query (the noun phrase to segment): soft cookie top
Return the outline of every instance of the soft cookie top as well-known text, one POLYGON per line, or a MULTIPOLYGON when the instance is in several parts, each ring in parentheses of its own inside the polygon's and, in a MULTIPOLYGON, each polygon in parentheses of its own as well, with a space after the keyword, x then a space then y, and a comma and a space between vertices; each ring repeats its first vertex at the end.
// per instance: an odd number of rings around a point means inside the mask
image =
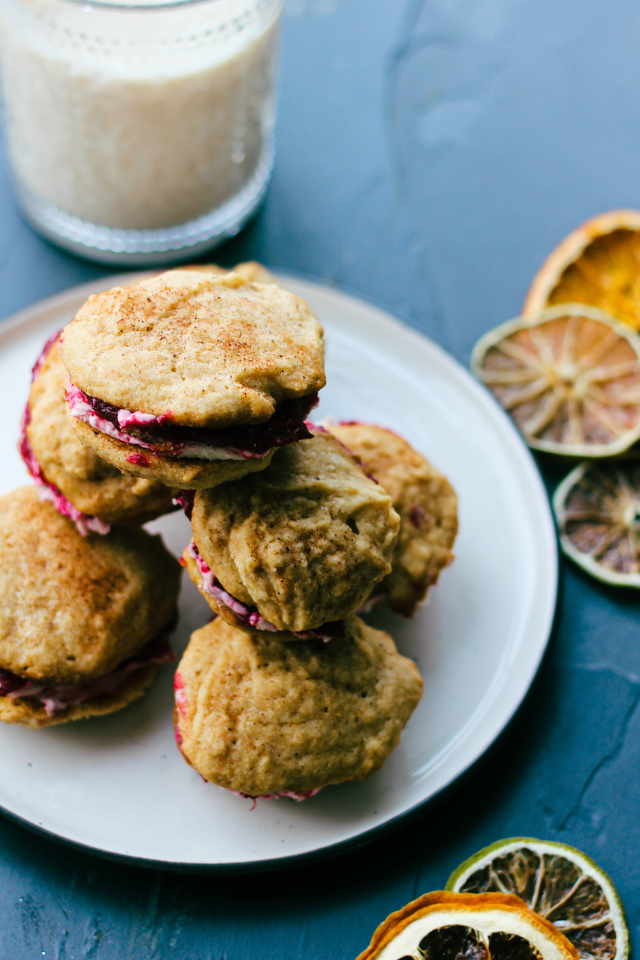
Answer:
MULTIPOLYGON (((314 437, 280 449, 264 471, 218 487, 196 492, 192 516, 193 539, 199 555, 230 597, 257 610, 273 629, 302 632, 342 619, 357 609, 391 568, 390 562, 400 522, 387 492, 368 477, 352 454, 326 431, 319 430, 314 437)), ((213 607, 231 622, 238 622, 230 606, 212 603, 213 607)), ((189 562, 188 570, 199 587, 197 568, 189 562)))
POLYGON ((377 426, 361 423, 348 423, 329 426, 330 431, 359 457, 367 469, 390 495, 401 520, 400 530, 393 557, 391 573, 385 578, 382 587, 391 609, 410 617, 426 594, 429 587, 437 582, 440 573, 453 559, 452 549, 458 529, 456 494, 448 480, 405 440, 391 431, 377 426))
POLYGON ((179 269, 186 270, 191 270, 218 275, 224 275, 231 272, 238 274, 248 281, 264 284, 278 284, 278 282, 268 269, 256 261, 242 262, 228 269, 217 264, 183 266, 179 269))
POLYGON ((114 528, 107 536, 81 536, 71 521, 57 513, 50 503, 41 501, 35 487, 23 487, 0 498, 0 667, 24 678, 74 684, 105 675, 167 629, 174 615, 180 582, 180 567, 159 538, 137 529, 114 528))
POLYGON ((221 275, 193 270, 173 270, 126 288, 116 288, 91 297, 64 331, 62 356, 72 383, 86 394, 122 409, 165 418, 179 426, 219 428, 268 421, 279 402, 313 394, 325 384, 322 328, 305 301, 275 285, 253 283, 234 273, 221 275))
POLYGON ((413 662, 399 655, 390 636, 350 617, 346 637, 323 644, 316 641, 292 643, 232 626, 219 618, 194 633, 176 673, 176 722, 182 753, 207 781, 252 796, 311 792, 329 784, 365 778, 376 772, 399 742, 400 734, 421 696, 423 683, 413 662))
POLYGON ((93 529, 91 518, 95 516, 107 524, 121 522, 143 522, 174 509, 172 502, 173 490, 158 481, 135 478, 122 473, 77 439, 64 399, 67 375, 59 353, 59 347, 57 339, 44 352, 35 370, 26 411, 21 451, 30 472, 38 483, 49 488, 57 503, 62 499, 55 496, 56 490, 85 516, 76 521, 93 529))

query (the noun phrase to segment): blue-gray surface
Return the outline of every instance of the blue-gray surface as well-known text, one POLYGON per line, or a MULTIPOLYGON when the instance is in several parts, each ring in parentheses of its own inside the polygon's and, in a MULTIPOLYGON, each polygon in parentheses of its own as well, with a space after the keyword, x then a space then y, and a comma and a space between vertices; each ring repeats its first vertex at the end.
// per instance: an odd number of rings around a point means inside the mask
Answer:
MULTIPOLYGON (((278 159, 266 206, 245 232, 218 253, 222 263, 253 257, 275 267, 319 277, 375 300, 439 341, 465 363, 479 333, 517 313, 530 280, 547 251, 583 218, 619 206, 640 207, 640 10, 631 0, 466 0, 290 0, 284 35, 278 159)), ((76 854, 0 820, 0 957, 117 960, 164 958, 349 960, 363 949, 378 921, 416 895, 443 885, 451 869, 474 850, 502 836, 527 835, 559 839, 582 847, 611 873, 623 897, 636 947, 640 917, 640 602, 636 596, 604 588, 565 566, 556 627, 544 665, 520 713, 492 751, 446 798, 388 838, 336 860, 269 877, 214 879, 146 872, 76 854)), ((34 236, 16 214, 5 166, 0 164, 0 311, 3 317, 43 296, 108 272, 65 255, 34 236)), ((556 478, 547 462, 540 464, 550 485, 556 478)))

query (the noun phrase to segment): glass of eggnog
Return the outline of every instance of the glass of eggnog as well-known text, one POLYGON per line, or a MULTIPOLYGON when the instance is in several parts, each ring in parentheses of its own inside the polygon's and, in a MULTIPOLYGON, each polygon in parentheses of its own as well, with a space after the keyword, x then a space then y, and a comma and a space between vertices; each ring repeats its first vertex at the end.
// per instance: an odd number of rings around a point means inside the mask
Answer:
POLYGON ((277 36, 282 0, 185 0, 181 2, 84 0, 0 0, 0 53, 6 137, 19 202, 28 220, 47 238, 85 257, 111 263, 159 263, 192 257, 237 232, 257 208, 265 192, 273 164, 277 36))

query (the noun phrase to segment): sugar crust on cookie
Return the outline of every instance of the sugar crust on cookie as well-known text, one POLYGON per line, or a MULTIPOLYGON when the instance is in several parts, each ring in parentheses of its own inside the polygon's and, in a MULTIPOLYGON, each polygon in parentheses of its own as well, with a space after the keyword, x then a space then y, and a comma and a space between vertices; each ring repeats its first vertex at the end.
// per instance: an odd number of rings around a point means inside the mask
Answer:
POLYGON ((89 395, 128 410, 138 411, 160 417, 170 412, 173 423, 183 426, 224 428, 233 425, 266 422, 273 414, 278 401, 309 395, 325 384, 322 327, 304 301, 274 284, 256 284, 235 273, 219 275, 193 270, 172 270, 128 288, 117 288, 92 296, 65 329, 61 352, 72 383, 89 395))
POLYGON ((312 790, 331 784, 366 778, 377 772, 398 743, 402 731, 422 694, 422 681, 414 663, 398 654, 391 637, 351 616, 347 637, 325 645, 315 642, 289 643, 234 627, 219 618, 194 633, 176 672, 181 686, 176 717, 182 752, 199 773, 214 784, 252 796, 312 790))
POLYGON ((114 668, 162 633, 173 619, 180 583, 180 566, 166 549, 159 536, 153 536, 140 529, 115 528, 106 536, 93 535, 83 538, 70 520, 59 515, 50 503, 41 501, 35 487, 23 487, 0 498, 0 666, 24 678, 74 685, 110 673, 114 668))

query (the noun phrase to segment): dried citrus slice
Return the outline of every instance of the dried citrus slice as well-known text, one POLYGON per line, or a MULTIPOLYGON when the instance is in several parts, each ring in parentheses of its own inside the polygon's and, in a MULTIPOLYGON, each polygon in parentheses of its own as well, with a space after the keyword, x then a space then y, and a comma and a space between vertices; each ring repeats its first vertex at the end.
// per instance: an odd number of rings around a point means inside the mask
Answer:
POLYGON ((630 456, 601 463, 584 462, 570 473, 556 490, 553 501, 563 552, 599 581, 620 585, 640 588, 640 456, 630 456))
POLYGON ((554 925, 528 909, 520 898, 497 893, 477 895, 439 891, 424 895, 388 917, 375 932, 369 947, 356 960, 484 960, 579 960, 576 950, 554 925))
POLYGON ((447 884, 447 890, 480 893, 495 891, 517 895, 535 912, 552 923, 572 942, 580 957, 590 960, 626 960, 629 952, 629 938, 622 905, 610 878, 586 855, 574 848, 560 843, 541 841, 529 838, 513 838, 500 841, 478 852, 454 871, 447 884))
POLYGON ((537 274, 526 297, 522 313, 526 316, 533 316, 546 307, 560 303, 577 302, 600 307, 636 330, 640 329, 640 212, 632 210, 616 210, 595 217, 585 222, 565 238, 549 256, 537 274))
POLYGON ((481 338, 474 348, 471 364, 475 374, 490 390, 512 417, 530 446, 543 451, 581 457, 609 456, 625 451, 640 437, 640 337, 628 328, 597 308, 576 304, 564 304, 543 311, 533 318, 517 318, 494 329, 481 338))

